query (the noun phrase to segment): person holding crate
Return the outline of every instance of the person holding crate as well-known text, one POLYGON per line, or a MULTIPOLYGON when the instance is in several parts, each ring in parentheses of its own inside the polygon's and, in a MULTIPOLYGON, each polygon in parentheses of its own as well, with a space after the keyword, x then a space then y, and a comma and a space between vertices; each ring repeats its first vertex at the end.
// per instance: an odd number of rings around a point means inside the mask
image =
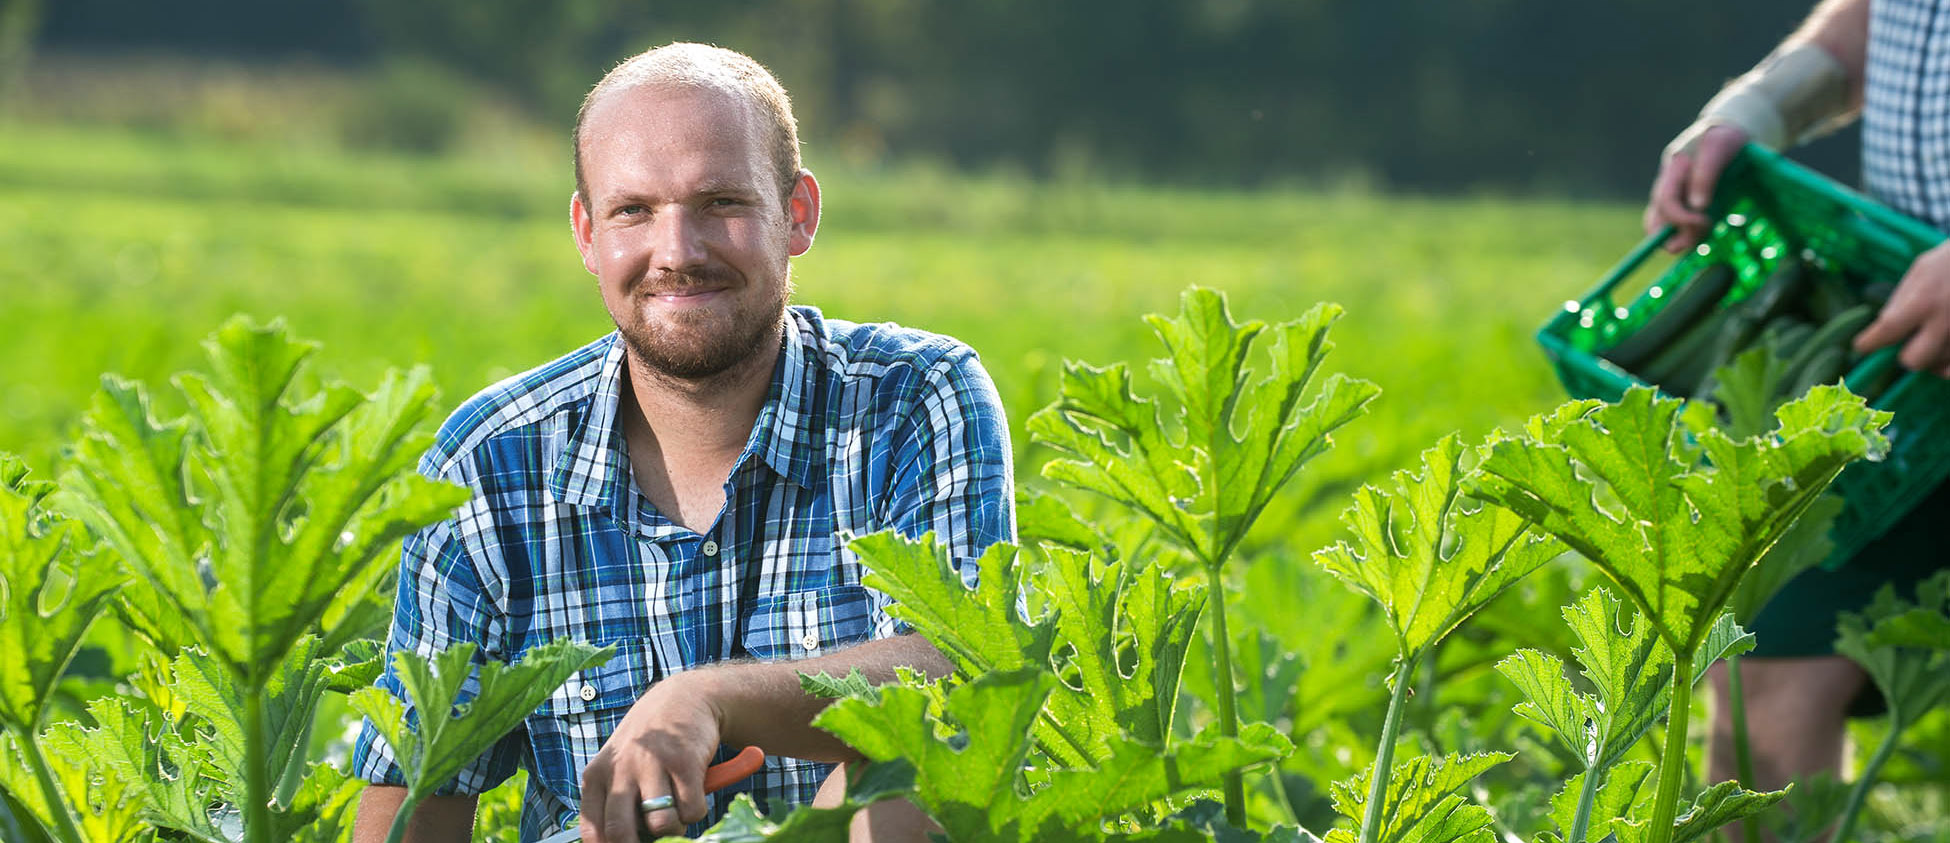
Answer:
MULTIPOLYGON (((525 767, 530 773, 520 839, 578 827, 583 840, 616 842, 676 834, 722 815, 728 800, 707 798, 707 765, 737 746, 758 746, 769 756, 749 786, 759 799, 803 803, 846 786, 832 765, 859 757, 809 721, 828 702, 801 690, 801 672, 891 681, 901 666, 937 676, 951 670, 944 656, 889 615, 887 597, 864 587, 847 537, 892 529, 914 537, 932 531, 968 580, 983 549, 1014 537, 1011 452, 998 395, 971 348, 946 337, 891 325, 831 321, 809 306, 790 307, 790 260, 811 248, 820 213, 819 185, 801 163, 790 101, 774 77, 751 58, 712 46, 673 43, 619 64, 587 96, 573 135, 577 181, 569 209, 574 243, 617 330, 550 363, 492 386, 463 404, 442 427, 420 470, 476 492, 456 516, 406 540, 389 649, 428 653, 465 641, 480 645, 477 658, 516 662, 526 649, 562 637, 615 647, 611 661, 580 673, 413 815, 410 839, 467 841, 477 795, 525 767)), ((354 839, 381 841, 404 796, 397 760, 370 722, 355 747, 354 773, 375 783, 363 794, 354 839)), ((925 840, 928 819, 898 799, 866 808, 854 824, 855 838, 925 840)), ((379 686, 404 697, 391 659, 379 686)))
MULTIPOLYGON (((1642 219, 1648 236, 1671 224, 1676 230, 1665 246, 1675 254, 1698 244, 1712 223, 1705 212, 1720 176, 1744 144, 1751 142, 1777 150, 1817 137, 1861 116, 1865 189, 1880 201, 1942 229, 1950 229, 1950 0, 1823 0, 1797 30, 1755 68, 1726 86, 1666 148, 1642 219)), ((1789 583, 1754 620, 1758 648, 1740 664, 1757 788, 1777 789, 1797 777, 1824 771, 1840 774, 1847 716, 1875 711, 1881 704, 1861 668, 1832 650, 1837 613, 1860 610, 1885 583, 1907 591, 1920 579, 1949 562, 1934 524, 1950 514, 1950 483, 1945 483, 1899 524, 1837 571, 1810 570, 1789 583)), ((1880 313, 1853 341, 1858 353, 1900 344, 1900 362, 1911 370, 1950 378, 1950 243, 1925 252, 1915 260, 1880 313)), ((1708 780, 1735 779, 1731 712, 1715 705, 1708 780)), ((1712 675, 1719 699, 1729 696, 1726 668, 1719 664, 1712 675)))

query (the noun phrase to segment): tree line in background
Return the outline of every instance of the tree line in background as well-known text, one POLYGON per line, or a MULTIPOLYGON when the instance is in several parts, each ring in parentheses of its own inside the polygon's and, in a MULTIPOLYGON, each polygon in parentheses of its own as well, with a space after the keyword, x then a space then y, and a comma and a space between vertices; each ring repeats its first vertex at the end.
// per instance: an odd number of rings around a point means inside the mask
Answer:
MULTIPOLYGON (((410 60, 490 86, 544 121, 566 124, 582 93, 609 65, 646 46, 673 40, 704 40, 748 52, 771 66, 795 96, 808 142, 860 162, 928 156, 971 168, 1016 167, 1038 175, 1225 185, 1356 183, 1413 191, 1496 190, 1613 197, 1642 195, 1661 147, 1725 78, 1745 70, 1795 25, 1810 4, 1738 0, 1706 4, 1677 0, 1564 3, 1547 0, 1067 0, 759 0, 747 3, 475 0, 324 0, 296 5, 230 0, 59 0, 8 0, 0 20, 0 71, 22 64, 4 46, 19 42, 66 53, 160 52, 270 62, 300 58, 350 66, 410 60)), ((1803 158, 1845 181, 1856 178, 1853 144, 1835 140, 1812 148, 1803 158)))

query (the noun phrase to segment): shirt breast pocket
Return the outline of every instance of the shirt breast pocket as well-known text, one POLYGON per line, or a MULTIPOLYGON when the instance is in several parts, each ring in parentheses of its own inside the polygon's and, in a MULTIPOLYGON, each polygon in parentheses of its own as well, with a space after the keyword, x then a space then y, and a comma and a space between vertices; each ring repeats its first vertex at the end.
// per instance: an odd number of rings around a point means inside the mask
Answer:
POLYGON ((840 585, 760 597, 747 618, 741 644, 747 654, 761 661, 803 660, 869 640, 872 630, 872 602, 868 591, 860 585, 840 585))

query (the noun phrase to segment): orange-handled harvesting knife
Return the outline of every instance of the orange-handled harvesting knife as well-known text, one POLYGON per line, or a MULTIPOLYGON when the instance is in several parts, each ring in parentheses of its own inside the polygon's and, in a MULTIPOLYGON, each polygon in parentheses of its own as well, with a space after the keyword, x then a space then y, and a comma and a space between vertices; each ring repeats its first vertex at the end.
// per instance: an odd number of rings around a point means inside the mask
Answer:
MULTIPOLYGON (((706 793, 714 792, 744 779, 757 772, 762 765, 765 757, 764 752, 756 746, 747 746, 732 758, 722 763, 710 766, 706 771, 703 784, 706 793)), ((574 827, 541 839, 538 843, 571 843, 580 839, 579 829, 574 827)))
POLYGON ((704 790, 708 793, 717 791, 746 778, 757 772, 763 764, 765 754, 758 746, 747 746, 732 758, 724 762, 707 768, 703 783, 704 790))

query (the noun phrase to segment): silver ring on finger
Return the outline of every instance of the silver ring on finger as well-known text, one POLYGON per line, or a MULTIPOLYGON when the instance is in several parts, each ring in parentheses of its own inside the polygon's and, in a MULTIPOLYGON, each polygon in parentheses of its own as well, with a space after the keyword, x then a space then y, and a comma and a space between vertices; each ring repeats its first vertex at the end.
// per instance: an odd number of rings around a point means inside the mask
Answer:
POLYGON ((659 811, 671 809, 675 806, 675 798, 670 795, 660 795, 643 800, 640 804, 640 812, 646 815, 659 811))

